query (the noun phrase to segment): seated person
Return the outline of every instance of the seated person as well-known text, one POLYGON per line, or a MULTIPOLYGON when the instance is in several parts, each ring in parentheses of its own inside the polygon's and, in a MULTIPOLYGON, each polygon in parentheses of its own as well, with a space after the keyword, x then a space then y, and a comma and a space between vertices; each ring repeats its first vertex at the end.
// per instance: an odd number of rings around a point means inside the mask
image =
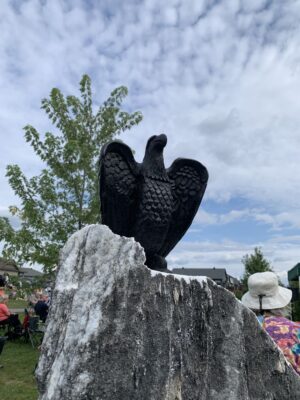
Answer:
POLYGON ((12 338, 20 337, 22 334, 22 325, 19 319, 18 314, 12 314, 9 310, 7 306, 8 296, 6 295, 1 297, 0 298, 0 326, 4 326, 7 327, 7 334, 8 338, 12 338))
POLYGON ((39 299, 35 305, 34 306, 35 313, 39 316, 41 321, 44 322, 45 322, 48 314, 48 310, 49 308, 45 301, 44 296, 42 295, 40 295, 39 299))
POLYGON ((1 274, 0 277, 0 296, 4 296, 5 294, 5 280, 3 276, 1 274))
POLYGON ((8 297, 7 295, 3 295, 5 296, 0 296, 0 325, 5 325, 9 323, 11 313, 7 307, 8 297))
POLYGON ((251 275, 248 280, 248 285, 249 291, 243 295, 241 300, 244 305, 253 310, 256 314, 258 319, 262 326, 282 351, 285 357, 290 363, 296 372, 300 375, 300 323, 292 321, 288 319, 290 312, 290 303, 292 295, 292 291, 286 288, 279 286, 276 274, 272 272, 262 272, 251 275))
POLYGON ((36 293, 32 293, 32 295, 31 293, 29 297, 28 295, 28 303, 30 307, 35 307, 33 306, 37 303, 38 299, 36 293))

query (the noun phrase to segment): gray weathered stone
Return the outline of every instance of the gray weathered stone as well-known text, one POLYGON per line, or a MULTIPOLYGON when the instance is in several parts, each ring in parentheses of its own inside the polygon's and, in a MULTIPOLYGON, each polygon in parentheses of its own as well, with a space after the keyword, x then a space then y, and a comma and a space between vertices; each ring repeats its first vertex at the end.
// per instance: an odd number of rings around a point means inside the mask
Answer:
POLYGON ((141 246, 132 239, 115 235, 105 226, 93 225, 83 229, 72 236, 62 251, 59 270, 53 295, 53 300, 36 376, 41 400, 101 400, 248 400, 295 400, 300 398, 300 379, 288 364, 274 343, 259 326, 253 313, 246 309, 232 294, 205 278, 181 277, 152 271, 144 266, 145 255, 141 246))

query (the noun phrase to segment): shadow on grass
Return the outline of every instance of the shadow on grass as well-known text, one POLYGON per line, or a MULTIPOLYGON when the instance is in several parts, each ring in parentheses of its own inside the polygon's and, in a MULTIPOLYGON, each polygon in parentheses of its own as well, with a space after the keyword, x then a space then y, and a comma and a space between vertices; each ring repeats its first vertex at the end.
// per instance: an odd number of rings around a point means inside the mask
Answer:
POLYGON ((21 339, 14 341, 7 341, 0 357, 0 364, 4 366, 0 370, 0 400, 36 400, 38 396, 34 374, 34 370, 39 356, 39 352, 37 349, 33 349, 30 343, 26 343, 21 339))

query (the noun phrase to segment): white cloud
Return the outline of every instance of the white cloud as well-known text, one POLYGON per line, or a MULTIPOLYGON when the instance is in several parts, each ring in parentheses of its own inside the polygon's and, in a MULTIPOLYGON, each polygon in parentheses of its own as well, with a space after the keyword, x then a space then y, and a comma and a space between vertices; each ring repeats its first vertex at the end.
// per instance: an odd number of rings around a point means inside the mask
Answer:
POLYGON ((271 214, 261 209, 257 208, 250 209, 248 208, 236 210, 234 209, 228 212, 224 213, 219 213, 207 212, 204 208, 200 208, 194 219, 194 223, 202 226, 209 225, 225 225, 234 222, 238 222, 248 220, 256 221, 260 223, 268 225, 270 229, 274 231, 278 230, 295 228, 296 229, 300 229, 300 220, 298 211, 288 211, 280 213, 271 214))
POLYGON ((203 207, 197 214, 194 221, 195 223, 199 223, 201 225, 223 225, 228 224, 235 221, 240 221, 244 219, 251 218, 255 218, 256 214, 256 211, 247 209, 241 210, 231 210, 230 212, 218 214, 216 213, 212 213, 206 212, 203 207))
POLYGON ((244 0, 242 3, 242 7, 243 11, 248 12, 254 12, 263 10, 267 5, 268 4, 268 0, 244 0))
POLYGON ((223 215, 201 213, 207 224, 224 224, 247 217, 277 229, 288 226, 300 229, 300 179, 299 175, 300 115, 298 110, 300 77, 300 1, 269 2, 262 0, 217 2, 168 0, 165 4, 158 0, 136 1, 52 1, 29 0, 25 2, 2 2, 0 21, 0 125, 1 153, 0 168, 1 206, 5 208, 9 205, 17 202, 5 178, 5 165, 17 162, 28 175, 36 174, 41 165, 23 138, 22 127, 29 122, 42 132, 51 128, 39 107, 41 98, 47 96, 53 86, 58 86, 67 94, 76 94, 81 76, 86 72, 92 77, 96 103, 100 104, 116 85, 124 84, 130 89, 126 105, 128 109, 141 109, 145 117, 141 125, 123 135, 122 139, 136 150, 136 158, 141 161, 147 138, 154 133, 165 132, 169 138, 165 156, 167 166, 177 157, 195 158, 204 163, 209 170, 210 178, 204 201, 226 202, 230 199, 241 197, 249 203, 244 210, 234 210, 223 215))
POLYGON ((225 268, 230 275, 238 277, 242 277, 244 271, 244 267, 242 263, 242 258, 247 254, 252 254, 255 247, 261 247, 265 257, 270 263, 276 273, 287 283, 287 272, 299 262, 299 254, 300 236, 287 237, 271 239, 263 243, 259 242, 254 242, 251 244, 247 244, 240 242, 221 240, 222 241, 185 242, 181 242, 168 257, 169 268, 183 267, 188 268, 225 268))

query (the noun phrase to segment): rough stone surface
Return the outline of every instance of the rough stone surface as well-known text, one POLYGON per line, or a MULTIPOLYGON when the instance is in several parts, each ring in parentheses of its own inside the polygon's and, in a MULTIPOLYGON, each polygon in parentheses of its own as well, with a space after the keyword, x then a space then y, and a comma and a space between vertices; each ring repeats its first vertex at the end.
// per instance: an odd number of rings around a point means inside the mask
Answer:
POLYGON ((78 232, 71 237, 62 251, 51 308, 37 371, 39 400, 196 400, 248 400, 295 400, 300 398, 300 379, 288 364, 274 343, 259 326, 253 313, 248 310, 227 291, 206 278, 184 277, 152 271, 144 266, 145 257, 142 247, 132 239, 114 235, 106 226, 92 225, 78 232))

